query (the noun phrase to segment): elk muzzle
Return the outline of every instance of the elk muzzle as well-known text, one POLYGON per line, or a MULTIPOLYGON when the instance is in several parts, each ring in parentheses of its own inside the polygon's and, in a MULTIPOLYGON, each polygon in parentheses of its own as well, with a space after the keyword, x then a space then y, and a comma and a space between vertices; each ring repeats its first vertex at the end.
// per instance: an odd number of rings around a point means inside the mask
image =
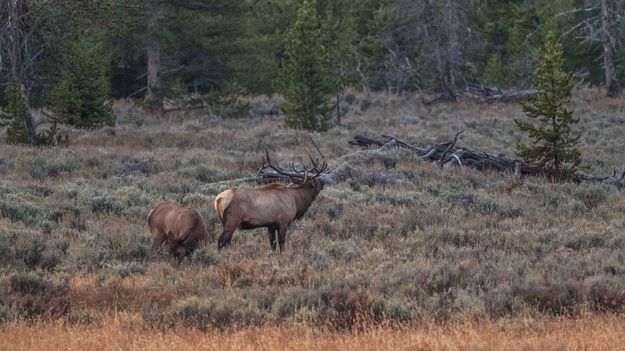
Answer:
POLYGON ((231 235, 227 235, 226 233, 222 233, 219 238, 218 241, 218 249, 222 250, 221 249, 229 245, 231 240, 231 235))

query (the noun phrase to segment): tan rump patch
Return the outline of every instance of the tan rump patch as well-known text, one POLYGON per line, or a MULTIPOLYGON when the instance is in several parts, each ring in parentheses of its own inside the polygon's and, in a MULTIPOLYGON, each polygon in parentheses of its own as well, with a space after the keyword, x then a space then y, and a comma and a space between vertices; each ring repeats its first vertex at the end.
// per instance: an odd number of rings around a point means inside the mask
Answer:
POLYGON ((232 189, 228 189, 217 195, 214 202, 214 207, 217 212, 218 213, 221 220, 223 220, 223 216, 224 212, 228 207, 233 198, 234 194, 233 190, 232 189))

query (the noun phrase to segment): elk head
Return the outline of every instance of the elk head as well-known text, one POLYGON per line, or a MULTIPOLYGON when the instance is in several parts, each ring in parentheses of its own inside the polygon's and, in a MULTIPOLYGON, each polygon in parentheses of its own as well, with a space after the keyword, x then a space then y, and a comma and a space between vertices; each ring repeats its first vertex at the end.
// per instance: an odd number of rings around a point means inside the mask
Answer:
POLYGON ((166 240, 164 243, 164 247, 167 252, 178 260, 179 264, 186 255, 186 248, 184 247, 184 243, 191 233, 191 231, 188 231, 181 235, 182 236, 177 237, 173 232, 169 231, 166 236, 166 240))

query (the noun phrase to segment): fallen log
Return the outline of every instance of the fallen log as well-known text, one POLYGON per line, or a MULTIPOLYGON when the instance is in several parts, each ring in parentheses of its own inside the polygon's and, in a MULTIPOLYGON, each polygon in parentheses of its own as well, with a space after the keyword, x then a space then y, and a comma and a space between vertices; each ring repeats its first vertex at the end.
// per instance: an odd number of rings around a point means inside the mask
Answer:
POLYGON ((477 101, 481 103, 493 103, 500 102, 504 103, 527 99, 528 97, 537 93, 537 89, 518 90, 504 91, 496 90, 488 89, 490 90, 472 91, 462 92, 461 95, 465 97, 470 98, 477 101))
POLYGON ((353 137, 348 144, 365 148, 378 148, 383 147, 402 148, 410 150, 415 153, 414 158, 429 161, 439 164, 441 167, 455 165, 467 166, 481 170, 487 170, 489 169, 501 172, 511 172, 520 174, 537 175, 540 170, 521 161, 516 159, 510 158, 503 154, 495 155, 480 151, 475 151, 467 148, 457 147, 456 145, 459 135, 463 132, 458 132, 454 138, 454 141, 450 142, 425 146, 414 145, 391 136, 382 136, 382 139, 375 138, 367 135, 360 134, 353 137))
MULTIPOLYGON (((442 167, 455 166, 464 166, 477 169, 482 171, 491 170, 499 172, 505 172, 525 176, 543 176, 548 175, 548 171, 538 166, 529 164, 521 160, 509 157, 504 154, 494 154, 456 146, 459 137, 463 131, 455 134, 454 141, 426 146, 420 145, 415 145, 392 136, 383 135, 380 139, 366 135, 360 134, 353 137, 349 144, 363 148, 401 148, 409 150, 413 153, 415 159, 429 161, 442 167)), ((578 174, 572 179, 576 182, 597 182, 614 185, 620 188, 625 186, 625 172, 618 177, 616 173, 610 177, 600 177, 582 174, 578 174)))
POLYGON ((625 187, 625 170, 620 176, 616 176, 616 171, 613 176, 600 177, 582 174, 579 174, 574 177, 574 181, 578 182, 600 182, 600 183, 613 185, 619 188, 625 187))
MULTIPOLYGON (((516 102, 520 100, 524 100, 537 93, 537 89, 515 90, 507 90, 503 91, 497 88, 483 88, 479 89, 472 89, 465 91, 458 91, 456 95, 466 98, 471 99, 479 103, 503 103, 516 102)), ((446 100, 444 94, 437 94, 426 97, 424 95, 421 99, 422 104, 426 106, 434 104, 446 100)))

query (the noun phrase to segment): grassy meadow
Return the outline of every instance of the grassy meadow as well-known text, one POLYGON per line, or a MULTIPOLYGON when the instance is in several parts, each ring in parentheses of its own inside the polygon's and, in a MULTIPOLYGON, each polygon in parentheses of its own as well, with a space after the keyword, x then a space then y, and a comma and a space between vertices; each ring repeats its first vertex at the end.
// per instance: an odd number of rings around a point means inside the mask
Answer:
MULTIPOLYGON (((516 143, 522 140, 513 120, 524 116, 516 104, 475 104, 467 101, 423 106, 417 96, 349 93, 343 125, 323 134, 311 134, 333 170, 335 184, 323 190, 304 218, 291 225, 284 254, 271 254, 265 229, 236 232, 229 248, 218 252, 215 241, 194 253, 178 268, 166 257, 147 259, 150 235, 145 218, 153 206, 162 201, 178 201, 198 208, 216 237, 222 229, 212 207, 214 196, 227 188, 253 186, 237 179, 253 176, 262 164, 265 147, 282 164, 301 161, 311 146, 308 133, 280 128, 280 117, 270 114, 276 99, 251 98, 252 117, 228 120, 204 111, 174 112, 153 119, 124 101, 116 104, 118 126, 97 130, 68 130, 70 141, 67 147, 35 148, 0 143, 0 350, 70 349, 163 349, 177 345, 228 345, 225 349, 472 349, 476 350, 517 349, 611 349, 625 341, 625 322, 621 318, 625 305, 625 191, 602 184, 552 184, 540 178, 526 179, 468 169, 440 167, 411 159, 411 154, 401 150, 361 150, 346 143, 355 133, 390 134, 415 143, 447 142, 460 129, 466 130, 458 145, 496 153, 514 154, 516 143)), ((625 167, 625 99, 603 99, 598 91, 580 91, 574 97, 585 164, 593 174, 610 174, 625 167)))

